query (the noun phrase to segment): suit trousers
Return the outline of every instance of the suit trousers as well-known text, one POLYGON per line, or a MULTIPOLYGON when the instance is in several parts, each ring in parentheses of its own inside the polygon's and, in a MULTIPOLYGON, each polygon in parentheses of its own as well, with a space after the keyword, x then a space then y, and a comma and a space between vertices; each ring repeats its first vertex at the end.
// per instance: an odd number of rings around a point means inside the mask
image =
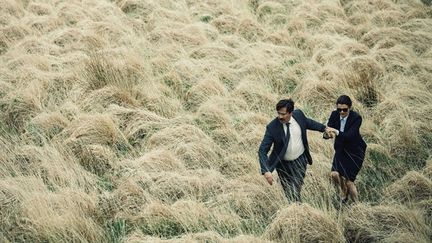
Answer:
POLYGON ((286 197, 290 201, 294 201, 301 202, 301 188, 303 184, 304 179, 308 162, 307 157, 304 153, 296 159, 292 161, 288 161, 282 160, 278 165, 276 169, 283 189, 286 197))

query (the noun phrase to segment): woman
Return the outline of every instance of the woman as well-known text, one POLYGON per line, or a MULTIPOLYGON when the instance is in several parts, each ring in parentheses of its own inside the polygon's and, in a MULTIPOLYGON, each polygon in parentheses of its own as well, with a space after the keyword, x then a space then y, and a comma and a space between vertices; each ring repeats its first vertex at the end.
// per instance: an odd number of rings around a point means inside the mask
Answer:
POLYGON ((323 136, 327 139, 335 137, 334 147, 335 151, 331 172, 331 178, 335 185, 341 188, 342 198, 342 202, 346 204, 349 196, 355 203, 358 199, 358 193, 354 182, 358 173, 362 166, 367 145, 360 134, 360 128, 362 121, 362 117, 356 112, 351 110, 352 102, 349 96, 343 95, 336 100, 336 110, 331 113, 329 120, 327 124, 331 131, 323 136))

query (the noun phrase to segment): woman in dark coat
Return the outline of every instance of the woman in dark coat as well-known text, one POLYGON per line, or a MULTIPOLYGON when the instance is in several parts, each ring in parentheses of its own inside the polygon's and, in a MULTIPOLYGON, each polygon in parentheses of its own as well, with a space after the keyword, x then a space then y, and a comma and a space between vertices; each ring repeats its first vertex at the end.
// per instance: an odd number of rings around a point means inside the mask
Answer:
POLYGON ((349 96, 343 95, 336 100, 336 110, 331 113, 328 123, 328 127, 333 128, 332 132, 324 136, 324 138, 330 138, 335 137, 334 147, 335 151, 331 172, 331 178, 335 185, 341 187, 343 202, 347 202, 349 196, 354 202, 358 200, 358 193, 354 182, 358 173, 362 166, 367 145, 360 134, 360 128, 362 121, 362 117, 356 112, 351 110, 352 102, 349 96))

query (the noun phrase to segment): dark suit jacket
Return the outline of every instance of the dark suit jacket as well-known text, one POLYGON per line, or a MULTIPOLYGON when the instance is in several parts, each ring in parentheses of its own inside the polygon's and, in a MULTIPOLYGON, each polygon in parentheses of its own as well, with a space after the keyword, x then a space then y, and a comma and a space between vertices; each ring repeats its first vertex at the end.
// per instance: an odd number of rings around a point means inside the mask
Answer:
MULTIPOLYGON (((283 124, 276 118, 266 126, 265 134, 258 151, 259 160, 261 168, 261 173, 263 174, 268 171, 272 172, 280 162, 283 158, 286 152, 287 146, 286 146, 289 140, 286 136, 283 128, 283 124), (268 152, 273 144, 273 150, 268 158, 268 152)), ((308 159, 309 164, 312 164, 312 158, 309 151, 309 147, 307 138, 306 133, 306 129, 324 132, 325 128, 324 125, 306 117, 301 110, 293 110, 292 115, 299 125, 300 125, 302 137, 302 141, 305 149, 305 153, 308 159)))
MULTIPOLYGON (((353 153, 357 154, 358 153, 362 154, 366 149, 366 144, 360 134, 360 127, 362 123, 362 117, 358 113, 354 111, 350 111, 349 115, 345 124, 344 132, 339 132, 339 135, 335 139, 334 147, 335 151, 340 151, 344 150, 353 153)), ((331 127, 340 130, 340 115, 338 111, 333 111, 330 116, 328 124, 328 127, 331 127)))

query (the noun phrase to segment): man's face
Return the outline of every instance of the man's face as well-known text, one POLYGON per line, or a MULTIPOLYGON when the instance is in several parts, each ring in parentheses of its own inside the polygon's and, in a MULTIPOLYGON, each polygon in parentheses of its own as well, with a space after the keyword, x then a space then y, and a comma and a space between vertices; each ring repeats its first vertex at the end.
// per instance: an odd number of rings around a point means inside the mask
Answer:
POLYGON ((349 112, 349 108, 348 105, 344 104, 337 104, 337 108, 336 106, 338 113, 339 111, 340 116, 344 118, 344 117, 348 116, 349 112))
POLYGON ((277 111, 278 119, 283 123, 288 123, 291 118, 291 114, 293 114, 288 112, 287 111, 286 107, 285 107, 281 108, 281 109, 277 111))

